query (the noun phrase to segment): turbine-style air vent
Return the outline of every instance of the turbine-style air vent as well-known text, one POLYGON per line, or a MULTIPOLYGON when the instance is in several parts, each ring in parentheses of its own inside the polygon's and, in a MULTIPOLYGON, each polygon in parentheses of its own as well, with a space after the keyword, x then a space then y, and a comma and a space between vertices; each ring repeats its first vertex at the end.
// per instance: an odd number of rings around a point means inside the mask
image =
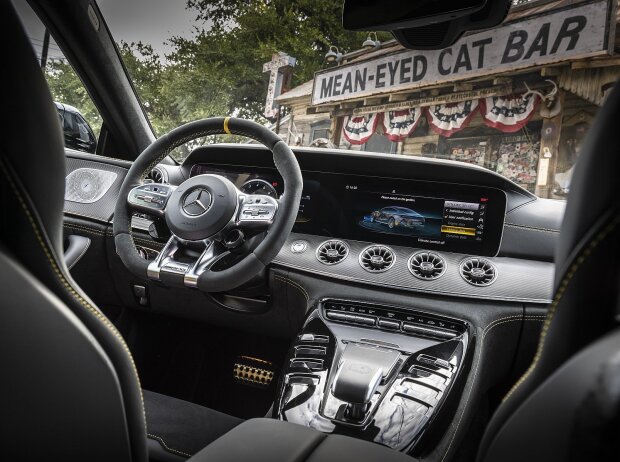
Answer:
POLYGON ((147 174, 146 179, 150 180, 154 183, 167 183, 167 181, 164 172, 160 169, 156 167, 157 168, 154 168, 147 174))
POLYGON ((414 254, 409 258, 408 265, 409 271, 417 278, 423 280, 433 280, 442 276, 446 269, 446 263, 444 259, 436 253, 423 251, 414 254))
POLYGON ((322 263, 328 265, 333 265, 338 263, 345 259, 349 252, 349 248, 347 244, 340 240, 329 240, 322 243, 316 250, 316 258, 322 263))
POLYGON ((494 266, 488 260, 480 258, 469 258, 461 263, 460 268, 460 274, 466 282, 475 286, 487 286, 493 283, 497 276, 497 272, 494 266))
POLYGON ((359 263, 367 271, 375 273, 387 271, 394 263, 395 259, 395 253, 388 247, 380 245, 373 245, 364 249, 359 256, 359 263))

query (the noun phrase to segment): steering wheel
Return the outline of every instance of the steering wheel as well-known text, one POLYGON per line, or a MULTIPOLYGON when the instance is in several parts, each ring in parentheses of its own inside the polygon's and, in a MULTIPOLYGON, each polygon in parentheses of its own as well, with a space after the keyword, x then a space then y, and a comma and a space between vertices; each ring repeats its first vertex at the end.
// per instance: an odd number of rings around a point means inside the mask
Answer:
POLYGON ((303 181, 298 163, 290 148, 274 133, 263 126, 251 121, 227 117, 205 119, 185 124, 160 137, 141 153, 129 170, 122 184, 114 215, 113 228, 116 251, 123 263, 135 277, 152 279, 168 285, 196 288, 206 292, 218 292, 230 290, 244 284, 257 275, 274 259, 290 234, 296 218, 302 193, 303 181), (226 177, 212 174, 197 175, 176 186, 143 182, 147 174, 175 148, 198 137, 225 133, 241 135, 257 140, 272 151, 274 163, 284 182, 284 194, 278 199, 263 195, 244 194, 226 177), (138 253, 131 232, 131 222, 134 210, 164 218, 172 236, 155 260, 146 260, 138 253), (214 265, 232 252, 248 249, 244 234, 266 232, 261 243, 231 266, 217 271, 214 265))

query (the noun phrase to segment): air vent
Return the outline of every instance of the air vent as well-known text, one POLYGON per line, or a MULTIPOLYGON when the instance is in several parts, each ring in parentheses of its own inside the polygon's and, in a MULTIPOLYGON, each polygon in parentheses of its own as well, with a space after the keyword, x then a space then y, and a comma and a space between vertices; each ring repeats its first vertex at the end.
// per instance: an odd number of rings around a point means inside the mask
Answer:
POLYGON ((497 276, 497 272, 495 268, 488 260, 480 258, 471 258, 462 262, 460 266, 460 274, 466 282, 475 286, 487 286, 493 283, 497 276))
POLYGON ((439 255, 432 252, 426 252, 417 252, 410 257, 408 264, 409 271, 417 278, 423 280, 433 280, 442 276, 446 269, 446 261, 439 255))
POLYGON ((337 264, 346 258, 349 252, 349 247, 345 242, 338 240, 329 240, 322 243, 316 250, 316 256, 319 261, 324 264, 329 265, 337 264))
POLYGON ((359 256, 359 263, 367 271, 375 273, 387 271, 394 263, 395 257, 393 250, 388 247, 379 245, 373 245, 364 249, 359 256))
POLYGON ((167 183, 167 179, 165 174, 164 171, 157 167, 152 169, 146 177, 147 180, 151 180, 151 182, 156 183, 163 183, 161 184, 167 183))

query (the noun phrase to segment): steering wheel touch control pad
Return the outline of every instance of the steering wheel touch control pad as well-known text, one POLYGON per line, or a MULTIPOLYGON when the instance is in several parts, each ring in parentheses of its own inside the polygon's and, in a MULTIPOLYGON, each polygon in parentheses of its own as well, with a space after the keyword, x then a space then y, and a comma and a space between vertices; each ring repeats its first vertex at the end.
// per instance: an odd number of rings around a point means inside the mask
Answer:
POLYGON ((238 191, 232 182, 222 176, 206 174, 196 176, 182 183, 172 194, 167 205, 165 214, 166 222, 171 232, 182 240, 193 241, 208 239, 223 230, 234 219, 238 206, 238 191))
POLYGON ((274 220, 278 207, 278 201, 270 196, 262 195, 251 195, 240 197, 241 207, 236 221, 243 227, 257 227, 270 225, 274 220))
POLYGON ((129 193, 127 200, 130 205, 137 210, 147 213, 159 216, 163 216, 168 201, 171 195, 174 190, 173 186, 162 184, 157 184, 151 183, 138 186, 132 189, 129 193))

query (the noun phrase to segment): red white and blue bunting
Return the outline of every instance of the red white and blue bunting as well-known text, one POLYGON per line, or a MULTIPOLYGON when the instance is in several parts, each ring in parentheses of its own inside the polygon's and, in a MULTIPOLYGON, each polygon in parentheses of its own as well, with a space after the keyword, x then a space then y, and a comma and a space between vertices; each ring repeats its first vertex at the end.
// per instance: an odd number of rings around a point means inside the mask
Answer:
POLYGON ((448 137, 461 130, 468 127, 473 118, 479 110, 486 126, 508 133, 520 131, 530 120, 534 114, 541 100, 537 94, 530 93, 518 95, 497 96, 454 103, 450 103, 363 115, 346 116, 343 127, 343 133, 346 140, 353 145, 361 145, 366 143, 376 131, 377 125, 381 122, 383 126, 383 134, 390 140, 394 142, 401 142, 411 135, 416 128, 423 114, 425 114, 430 127, 441 136, 448 137))
POLYGON ((510 133, 519 131, 529 122, 540 102, 540 97, 532 93, 527 94, 506 96, 497 96, 480 99, 480 110, 485 124, 490 127, 501 131, 510 133))
POLYGON ((353 145, 360 145, 364 144, 369 140, 376 130, 379 119, 382 113, 373 113, 375 114, 363 115, 358 115, 348 116, 345 120, 343 126, 343 133, 346 140, 353 145))
POLYGON ((475 114, 478 108, 478 100, 469 100, 457 103, 449 103, 429 106, 427 110, 427 119, 430 126, 439 134, 445 137, 449 137, 453 134, 467 127, 470 121, 475 114))
POLYGON ((420 120, 422 113, 422 108, 418 107, 414 108, 402 110, 386 111, 383 115, 383 122, 384 134, 391 142, 400 142, 405 140, 416 128, 420 120))

